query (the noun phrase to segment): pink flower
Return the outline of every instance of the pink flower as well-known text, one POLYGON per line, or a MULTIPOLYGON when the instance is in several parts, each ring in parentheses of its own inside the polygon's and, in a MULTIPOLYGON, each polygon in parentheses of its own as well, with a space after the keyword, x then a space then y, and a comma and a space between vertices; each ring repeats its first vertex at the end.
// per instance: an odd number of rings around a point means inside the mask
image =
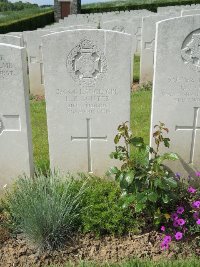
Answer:
POLYGON ((184 211, 184 207, 181 206, 177 208, 177 212, 178 214, 182 214, 184 211))
POLYGON ((161 226, 161 231, 165 231, 165 226, 161 226))
POLYGON ((200 225, 200 219, 199 219, 196 221, 197 225, 200 225))
POLYGON ((169 243, 162 242, 161 244, 161 248, 162 250, 166 250, 169 249, 169 243))
POLYGON ((177 240, 181 240, 183 236, 184 235, 180 232, 177 232, 175 235, 175 239, 177 240))
POLYGON ((166 235, 163 240, 166 244, 167 243, 171 242, 172 239, 170 235, 166 235))
POLYGON ((188 189, 188 192, 194 194, 197 190, 194 188, 190 186, 188 189))
POLYGON ((200 208, 200 201, 194 201, 192 204, 193 209, 194 208, 198 208, 196 209, 200 208))
POLYGON ((174 220, 178 219, 178 217, 177 213, 172 213, 171 215, 171 219, 174 220))
POLYGON ((174 228, 175 227, 179 227, 178 219, 177 221, 176 219, 173 223, 174 228))
POLYGON ((193 217, 196 221, 197 220, 199 219, 199 213, 198 212, 194 212, 193 217))
POLYGON ((181 218, 177 220, 179 226, 183 226, 185 224, 185 220, 181 218))
POLYGON ((200 171, 198 171, 197 173, 196 171, 196 176, 199 177, 200 177, 200 171))

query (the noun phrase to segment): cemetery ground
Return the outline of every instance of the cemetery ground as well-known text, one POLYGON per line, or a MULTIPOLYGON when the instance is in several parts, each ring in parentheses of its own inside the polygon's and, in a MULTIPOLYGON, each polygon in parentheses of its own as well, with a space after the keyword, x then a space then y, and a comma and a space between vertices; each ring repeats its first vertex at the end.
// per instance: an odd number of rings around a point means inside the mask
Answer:
MULTIPOLYGON (((110 178, 106 180, 96 177, 89 177, 82 174, 77 174, 78 180, 68 175, 66 180, 59 174, 48 174, 49 163, 45 103, 44 99, 34 98, 31 101, 31 119, 33 139, 35 165, 43 170, 43 175, 39 172, 33 180, 22 178, 15 186, 12 193, 4 199, 0 207, 0 266, 4 267, 11 266, 45 266, 53 263, 52 267, 65 266, 109 266, 131 266, 152 267, 157 266, 192 267, 199 266, 198 256, 200 255, 199 244, 199 228, 192 224, 188 226, 190 232, 184 240, 174 241, 170 245, 170 249, 166 251, 161 249, 163 235, 160 229, 161 224, 168 223, 170 214, 178 203, 167 205, 169 214, 164 216, 168 219, 154 224, 147 211, 135 213, 133 207, 122 207, 119 184, 110 178), (132 260, 132 258, 139 258, 144 260, 132 260)), ((145 143, 148 143, 149 135, 150 114, 151 92, 148 87, 142 87, 140 91, 132 92, 131 97, 131 127, 135 136, 140 136, 144 138, 145 143)), ((137 164, 145 164, 147 154, 138 152, 134 149, 131 153, 137 164)), ((178 192, 188 199, 187 190, 181 188, 178 192)), ((157 220, 160 214, 156 213, 157 220)))

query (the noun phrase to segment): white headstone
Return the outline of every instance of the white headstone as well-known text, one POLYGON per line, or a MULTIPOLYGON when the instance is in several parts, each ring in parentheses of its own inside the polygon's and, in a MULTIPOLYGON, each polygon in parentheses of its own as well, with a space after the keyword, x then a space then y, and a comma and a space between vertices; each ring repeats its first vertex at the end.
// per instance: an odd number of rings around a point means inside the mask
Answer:
POLYGON ((168 18, 173 17, 173 15, 158 15, 154 16, 144 17, 142 21, 142 33, 141 48, 140 69, 140 83, 152 82, 153 78, 154 55, 155 41, 156 27, 156 23, 159 21, 164 20, 168 18))
POLYGON ((41 37, 51 32, 50 30, 37 30, 35 31, 29 31, 23 32, 24 36, 24 38, 27 50, 28 58, 29 75, 30 87, 30 93, 33 95, 44 95, 44 81, 43 68, 43 64, 41 48, 41 37))
POLYGON ((43 37, 43 49, 45 84, 45 92, 47 108, 47 114, 51 169, 56 168, 66 171, 77 172, 77 171, 93 173, 97 175, 102 175, 111 166, 117 163, 109 158, 109 154, 115 147, 113 140, 116 133, 117 126, 122 122, 130 119, 131 49, 131 35, 116 32, 100 30, 75 30, 51 34, 43 37))
POLYGON ((29 100, 26 53, 25 48, 0 43, 0 48, 0 124, 0 145, 1 149, 0 162, 1 169, 0 176, 0 191, 5 184, 10 184, 18 176, 26 173, 29 177, 33 172, 32 144, 31 137, 31 131, 29 113, 29 100))
MULTIPOLYGON (((193 174, 193 169, 199 170, 200 162, 200 74, 200 56, 199 52, 200 40, 200 16, 187 16, 168 20, 157 23, 156 49, 153 93, 152 108, 151 135, 154 131, 153 126, 160 121, 166 124, 169 129, 170 147, 170 151, 177 152, 180 156, 181 160, 170 165, 173 169, 176 172, 193 174)), ((169 149, 161 151, 169 152, 169 149)))
POLYGON ((181 16, 192 15, 200 14, 200 9, 193 9, 191 10, 182 10, 181 15, 181 16))
POLYGON ((24 46, 22 37, 16 36, 5 34, 0 34, 0 43, 10 44, 13 45, 22 47, 24 46))
POLYGON ((102 23, 102 29, 110 30, 115 31, 121 32, 123 33, 127 33, 131 35, 132 37, 132 54, 134 55, 136 52, 136 46, 137 40, 136 42, 135 28, 134 28, 132 23, 126 20, 118 19, 119 20, 104 21, 106 22, 102 23))

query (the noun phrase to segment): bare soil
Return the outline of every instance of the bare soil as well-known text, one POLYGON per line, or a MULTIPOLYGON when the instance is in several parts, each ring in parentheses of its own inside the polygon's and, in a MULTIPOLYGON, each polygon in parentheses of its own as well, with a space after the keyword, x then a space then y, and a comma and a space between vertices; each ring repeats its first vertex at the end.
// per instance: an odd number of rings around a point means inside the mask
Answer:
POLYGON ((25 241, 23 237, 19 235, 15 237, 6 238, 5 240, 0 243, 0 267, 6 267, 35 266, 37 267, 52 264, 63 264, 68 261, 76 263, 82 260, 103 263, 108 262, 112 263, 119 262, 133 258, 150 258, 154 260, 158 260, 164 257, 175 258, 178 256, 187 257, 194 253, 200 256, 200 248, 191 246, 186 244, 181 248, 176 245, 174 245, 172 250, 168 252, 161 252, 160 245, 161 235, 155 231, 141 235, 133 235, 131 234, 121 237, 108 236, 97 239, 92 234, 82 235, 78 235, 72 239, 70 239, 70 242, 60 249, 55 251, 42 251, 37 249, 32 245, 25 241))

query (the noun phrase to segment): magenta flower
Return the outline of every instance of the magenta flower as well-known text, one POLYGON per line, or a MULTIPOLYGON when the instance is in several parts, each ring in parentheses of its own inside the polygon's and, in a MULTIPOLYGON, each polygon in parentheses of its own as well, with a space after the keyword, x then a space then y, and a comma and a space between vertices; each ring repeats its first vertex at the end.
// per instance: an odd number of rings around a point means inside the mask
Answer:
POLYGON ((200 219, 199 219, 196 221, 197 225, 200 225, 200 219))
POLYGON ((175 227, 179 227, 178 219, 177 221, 176 219, 173 223, 174 228, 175 227))
POLYGON ((185 224, 185 220, 181 218, 177 220, 179 226, 183 226, 185 224))
POLYGON ((197 173, 196 171, 196 176, 199 177, 200 177, 200 171, 198 171, 197 173))
POLYGON ((178 217, 177 213, 172 213, 171 215, 171 219, 174 220, 178 219, 178 217))
POLYGON ((172 239, 170 235, 166 235, 163 240, 166 244, 167 243, 171 242, 172 239))
POLYGON ((164 250, 170 249, 169 248, 169 243, 167 243, 163 241, 161 244, 161 249, 164 250))
POLYGON ((190 186, 188 189, 188 192, 193 194, 196 193, 197 190, 194 188, 190 186))
POLYGON ((196 209, 200 208, 200 201, 194 201, 192 204, 193 209, 194 208, 198 208, 196 209))
POLYGON ((161 231, 165 231, 165 226, 161 226, 161 231))
POLYGON ((199 213, 198 212, 194 212, 193 217, 196 221, 197 220, 199 219, 199 213))
POLYGON ((183 236, 184 235, 180 232, 177 232, 175 235, 175 239, 177 240, 181 240, 183 236))
POLYGON ((181 206, 177 208, 177 212, 178 214, 182 214, 184 211, 184 207, 181 206))

